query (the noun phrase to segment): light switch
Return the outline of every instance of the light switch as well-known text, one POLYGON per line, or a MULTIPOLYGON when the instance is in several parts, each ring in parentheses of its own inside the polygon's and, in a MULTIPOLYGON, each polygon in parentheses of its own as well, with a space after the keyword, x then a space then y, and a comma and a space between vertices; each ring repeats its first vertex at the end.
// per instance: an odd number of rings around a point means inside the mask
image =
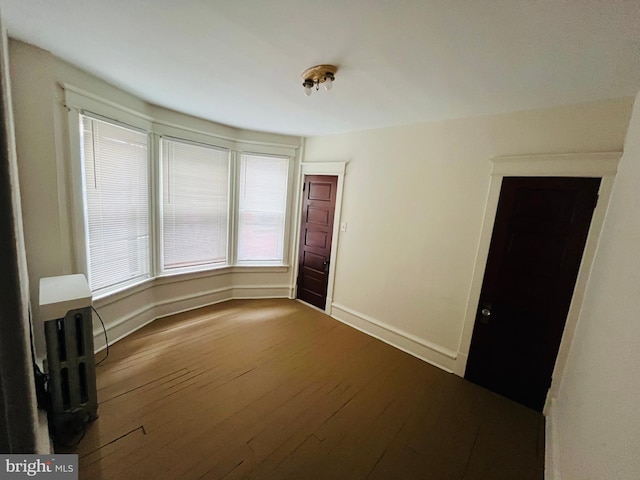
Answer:
POLYGON ((346 232, 347 228, 347 224, 346 222, 342 222, 340 228, 340 229, 342 232, 346 232))

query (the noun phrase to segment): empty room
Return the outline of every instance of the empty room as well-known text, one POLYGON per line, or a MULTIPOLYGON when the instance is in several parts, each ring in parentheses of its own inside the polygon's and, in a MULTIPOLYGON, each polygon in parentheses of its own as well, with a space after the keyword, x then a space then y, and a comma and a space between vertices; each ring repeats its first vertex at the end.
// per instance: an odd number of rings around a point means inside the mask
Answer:
POLYGON ((0 212, 4 259, 0 314, 0 477, 61 475, 83 479, 388 479, 631 480, 640 478, 640 352, 640 250, 640 4, 637 0, 337 1, 0 0, 3 127, 0 212))

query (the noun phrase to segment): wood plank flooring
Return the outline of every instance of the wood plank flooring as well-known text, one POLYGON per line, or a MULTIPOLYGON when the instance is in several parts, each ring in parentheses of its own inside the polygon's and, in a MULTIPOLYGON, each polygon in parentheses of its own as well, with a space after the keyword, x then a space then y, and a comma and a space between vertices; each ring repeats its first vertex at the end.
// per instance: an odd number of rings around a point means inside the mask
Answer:
POLYGON ((299 302, 279 299, 233 301, 158 320, 112 346, 109 359, 97 368, 99 418, 87 427, 84 439, 72 450, 57 447, 57 452, 76 451, 80 458, 79 479, 95 480, 118 479, 362 479, 543 480, 544 443, 544 418, 537 413, 438 369, 343 324, 299 302))

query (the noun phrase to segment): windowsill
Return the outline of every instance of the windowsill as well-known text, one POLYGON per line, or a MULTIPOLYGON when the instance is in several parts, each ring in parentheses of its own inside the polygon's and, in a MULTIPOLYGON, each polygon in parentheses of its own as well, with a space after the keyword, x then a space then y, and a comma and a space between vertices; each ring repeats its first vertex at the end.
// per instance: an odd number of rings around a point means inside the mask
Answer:
POLYGON ((92 299, 94 303, 105 304, 111 303, 111 297, 118 297, 115 299, 120 299, 148 288, 149 284, 155 279, 152 277, 139 280, 139 281, 128 284, 117 289, 94 295, 92 299))
POLYGON ((290 265, 286 264, 271 264, 257 263, 253 264, 249 263, 244 263, 242 264, 236 265, 233 267, 234 271, 239 272, 243 272, 249 270, 254 270, 262 272, 277 272, 288 271, 290 265))
POLYGON ((142 280, 134 284, 128 285, 118 290, 105 293, 99 296, 93 297, 94 306, 101 307, 120 301, 132 295, 135 295, 155 286, 166 285, 180 282, 189 281, 229 274, 238 273, 285 273, 289 271, 289 265, 246 265, 224 266, 205 270, 186 272, 165 273, 154 277, 142 280))
POLYGON ((156 279, 163 278, 168 278, 188 276, 195 278, 201 278, 196 275, 201 274, 204 276, 210 276, 228 272, 231 266, 226 264, 208 264, 208 265, 192 267, 187 267, 171 269, 160 273, 156 277, 156 279))
POLYGON ((205 270, 182 272, 166 272, 157 276, 155 279, 159 284, 166 284, 180 281, 189 280, 215 276, 230 273, 250 273, 253 271, 263 273, 281 273, 289 271, 289 265, 257 265, 241 265, 216 267, 205 270))

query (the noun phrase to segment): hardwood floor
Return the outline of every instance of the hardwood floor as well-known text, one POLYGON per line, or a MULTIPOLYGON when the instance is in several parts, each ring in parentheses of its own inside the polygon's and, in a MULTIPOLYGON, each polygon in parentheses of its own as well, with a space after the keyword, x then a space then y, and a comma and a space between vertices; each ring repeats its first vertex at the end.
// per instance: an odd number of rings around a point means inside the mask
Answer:
POLYGON ((295 300, 232 301, 159 320, 112 346, 109 358, 97 369, 99 418, 87 427, 85 436, 74 450, 80 455, 80 479, 381 479, 493 479, 542 480, 544 456, 544 418, 539 414, 436 368, 341 323, 295 300))

